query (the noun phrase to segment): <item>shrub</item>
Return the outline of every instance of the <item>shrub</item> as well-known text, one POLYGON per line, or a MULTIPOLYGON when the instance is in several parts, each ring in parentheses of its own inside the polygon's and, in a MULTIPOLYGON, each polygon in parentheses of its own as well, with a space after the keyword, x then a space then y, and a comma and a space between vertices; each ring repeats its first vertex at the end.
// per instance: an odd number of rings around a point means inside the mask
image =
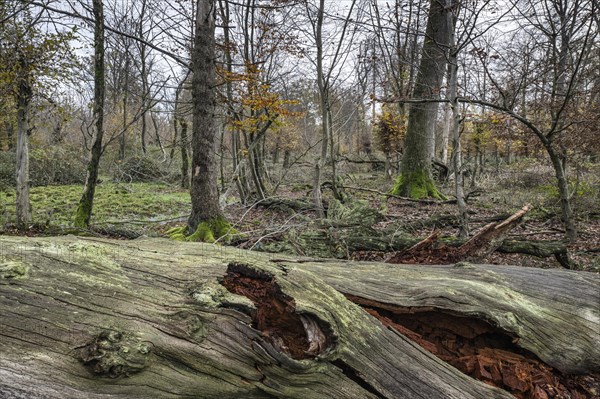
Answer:
MULTIPOLYGON (((85 162, 81 157, 80 153, 70 148, 55 146, 51 147, 30 149, 29 170, 30 186, 44 186, 54 184, 82 184, 85 180, 85 162)), ((0 152, 0 187, 5 188, 14 187, 16 183, 15 170, 16 172, 16 154, 13 152, 0 152)))
POLYGON ((165 179, 169 174, 164 165, 150 157, 138 156, 132 156, 123 161, 116 161, 113 176, 114 180, 118 182, 150 182, 165 179))

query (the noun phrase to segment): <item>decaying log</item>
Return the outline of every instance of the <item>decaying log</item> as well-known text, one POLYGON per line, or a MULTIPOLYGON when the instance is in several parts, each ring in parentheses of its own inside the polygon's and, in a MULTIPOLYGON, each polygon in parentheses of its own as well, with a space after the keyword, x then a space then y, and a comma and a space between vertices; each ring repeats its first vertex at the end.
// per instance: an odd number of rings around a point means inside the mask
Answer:
POLYGON ((600 280, 597 274, 556 269, 541 269, 491 265, 474 265, 465 262, 446 266, 387 265, 369 262, 352 263, 352 267, 340 268, 325 262, 303 262, 301 268, 312 271, 385 324, 419 343, 422 347, 471 376, 508 390, 517 398, 528 399, 559 397, 584 399, 597 398, 600 393, 600 280))
POLYGON ((492 223, 488 224, 458 249, 460 257, 476 260, 481 259, 499 248, 509 232, 521 222, 523 218, 531 209, 531 205, 526 205, 520 210, 502 222, 492 223))
POLYGON ((508 335, 517 346, 532 353, 546 364, 567 374, 600 372, 598 286, 600 279, 593 273, 464 264, 452 266, 415 266, 323 260, 312 262, 210 245, 157 239, 140 239, 128 242, 102 239, 65 237, 45 238, 0 237, 0 397, 31 398, 277 398, 512 398, 509 394, 471 379, 407 339, 400 326, 399 314, 414 314, 429 311, 477 319, 508 335))
POLYGON ((424 266, 389 264, 373 262, 350 262, 351 267, 339 268, 335 264, 323 262, 306 262, 299 265, 302 269, 311 271, 342 293, 391 307, 407 308, 415 312, 436 309, 442 312, 485 320, 504 331, 513 338, 518 346, 535 354, 547 364, 567 374, 595 373, 600 372, 600 279, 596 273, 571 271, 560 269, 545 269, 492 265, 477 265, 465 262, 443 266, 424 266))
POLYGON ((129 242, 73 237, 43 238, 1 237, 2 258, 0 264, 0 313, 3 319, 0 334, 0 397, 23 398, 356 398, 511 398, 507 393, 474 380, 426 352, 394 330, 390 330, 314 275, 296 267, 270 262, 267 255, 209 245, 176 242, 163 239, 141 239, 129 242))
POLYGON ((270 197, 259 201, 255 203, 255 205, 264 208, 270 208, 285 211, 293 211, 297 212, 308 211, 315 211, 315 205, 303 200, 299 200, 277 197, 270 197))
MULTIPOLYGON (((341 259, 348 258, 352 253, 361 251, 396 252, 404 251, 419 243, 422 239, 406 233, 387 230, 376 230, 361 226, 359 227, 339 228, 332 232, 328 229, 320 229, 314 228, 308 231, 280 236, 277 240, 257 246, 256 249, 267 252, 284 253, 306 256, 321 257, 333 257, 341 259)), ((545 258, 554 256, 560 262, 563 267, 569 268, 568 252, 565 243, 558 241, 546 241, 505 239, 496 250, 503 253, 516 253, 545 258)), ((445 246, 458 247, 464 244, 464 240, 442 236, 438 241, 445 246)))

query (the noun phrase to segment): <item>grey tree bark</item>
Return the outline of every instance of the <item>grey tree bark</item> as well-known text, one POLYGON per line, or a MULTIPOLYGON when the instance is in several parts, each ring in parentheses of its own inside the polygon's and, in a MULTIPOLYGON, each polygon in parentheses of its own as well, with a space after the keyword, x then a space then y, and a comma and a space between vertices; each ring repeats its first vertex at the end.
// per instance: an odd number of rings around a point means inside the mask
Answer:
POLYGON ((215 87, 216 83, 215 48, 215 5, 214 0, 199 1, 196 18, 196 26, 192 56, 192 94, 193 110, 192 143, 192 175, 190 191, 192 206, 192 210, 188 223, 188 232, 193 234, 201 223, 224 218, 219 205, 219 196, 217 182, 218 166, 215 159, 215 144, 217 140, 215 87))
POLYGON ((17 87, 17 136, 16 159, 16 224, 19 229, 25 229, 32 220, 31 204, 29 198, 29 150, 28 146, 29 138, 29 116, 30 104, 32 96, 31 78, 29 70, 29 66, 24 55, 21 55, 19 61, 19 69, 17 87))
POLYGON ((317 12, 317 19, 314 28, 316 51, 317 83, 319 89, 320 99, 320 112, 322 128, 321 147, 321 153, 314 168, 313 187, 313 201, 320 218, 325 216, 322 200, 321 184, 323 171, 325 167, 327 159, 330 127, 329 108, 329 83, 326 79, 323 63, 324 54, 323 53, 323 42, 322 35, 325 6, 325 0, 320 0, 317 12))
POLYGON ((381 264, 280 259, 232 248, 159 239, 141 239, 129 242, 73 237, 34 238, 0 237, 4 255, 0 263, 0 311, 5 315, 0 333, 0 396, 19 398, 200 398, 269 398, 510 399, 510 394, 476 381, 420 348, 398 331, 375 318, 355 304, 376 303, 383 307, 406 306, 415 310, 434 307, 491 321, 520 339, 516 341, 556 368, 573 373, 598 369, 598 346, 591 333, 599 323, 592 317, 597 305, 585 299, 599 279, 591 274, 493 266, 419 267, 381 264), (555 282, 548 291, 536 281, 555 282), (575 286, 580 296, 568 291, 575 286))
MULTIPOLYGON (((459 112, 458 89, 458 62, 459 48, 456 42, 455 31, 455 25, 458 15, 455 15, 456 9, 452 8, 453 11, 449 12, 447 16, 450 49, 448 53, 448 80, 447 89, 450 102, 451 114, 448 116, 448 108, 446 108, 446 118, 451 117, 449 129, 452 137, 452 162, 454 173, 455 193, 458 207, 460 224, 459 229, 459 238, 466 238, 469 236, 468 215, 464 191, 464 183, 462 165, 461 126, 461 117, 459 112)), ((446 146, 446 142, 442 145, 446 146)))
POLYGON ((393 326, 398 312, 421 313, 436 308, 440 314, 455 314, 467 322, 470 317, 488 322, 494 330, 512 337, 512 343, 536 355, 539 361, 566 374, 600 372, 597 287, 600 282, 595 274, 492 265, 417 266, 285 258, 217 246, 158 239, 123 241, 62 236, 49 238, 0 237, 0 310, 4 327, 0 331, 0 396, 15 398, 204 398, 269 398, 510 399, 510 394, 472 379, 419 347, 393 326), (388 311, 390 318, 370 316, 388 311))
POLYGON ((432 145, 435 140, 435 123, 437 118, 438 104, 435 100, 439 100, 441 87, 447 67, 447 53, 450 36, 450 28, 447 15, 451 12, 445 1, 432 0, 430 4, 425 39, 422 50, 420 65, 413 93, 413 98, 420 99, 429 99, 434 101, 412 104, 409 113, 408 124, 401 173, 391 193, 412 198, 422 198, 426 197, 443 198, 442 194, 436 188, 431 173, 432 145))

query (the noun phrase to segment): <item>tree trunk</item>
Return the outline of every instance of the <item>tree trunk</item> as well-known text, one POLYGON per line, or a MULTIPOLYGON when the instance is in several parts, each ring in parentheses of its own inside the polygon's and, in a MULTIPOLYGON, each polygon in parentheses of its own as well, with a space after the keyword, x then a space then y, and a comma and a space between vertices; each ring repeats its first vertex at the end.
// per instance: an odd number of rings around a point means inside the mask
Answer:
POLYGON ((315 164, 313 182, 313 191, 312 195, 314 204, 318 214, 322 219, 325 215, 322 200, 321 184, 323 171, 327 162, 330 125, 329 82, 327 78, 326 80, 323 62, 324 58, 324 45, 322 35, 323 24, 325 9, 325 0, 320 0, 317 13, 317 19, 315 27, 316 62, 317 72, 317 83, 319 91, 320 101, 320 106, 321 128, 322 133, 321 142, 321 153, 315 164))
POLYGON ((125 159, 126 151, 126 143, 127 127, 128 111, 127 104, 128 106, 129 83, 129 63, 130 59, 129 54, 126 58, 125 69, 124 73, 125 75, 124 79, 124 83, 122 105, 123 112, 122 125, 122 132, 119 139, 119 160, 123 161, 125 159))
POLYGON ((16 224, 19 229, 25 229, 32 221, 32 217, 31 206, 29 198, 29 152, 28 148, 29 122, 29 110, 32 93, 29 68, 23 56, 20 60, 20 68, 18 84, 17 101, 17 137, 16 160, 16 224))
POLYGON ((444 125, 442 133, 441 144, 441 157, 440 159, 443 164, 448 164, 448 149, 451 127, 453 119, 451 110, 452 110, 450 103, 446 103, 444 107, 444 125))
POLYGON ((76 227, 86 228, 89 227, 93 206, 96 185, 98 178, 98 171, 102 150, 105 92, 105 80, 104 47, 105 41, 103 4, 101 0, 93 0, 94 26, 94 106, 93 112, 95 123, 94 141, 91 150, 90 159, 88 165, 85 185, 83 193, 79 203, 74 223, 76 227))
POLYGON ((291 151, 288 149, 287 148, 284 152, 283 166, 282 164, 283 169, 288 169, 291 165, 291 151))
MULTIPOLYGON (((147 51, 146 44, 141 41, 138 43, 140 54, 140 74, 142 82, 141 109, 141 147, 144 157, 147 153, 147 146, 146 142, 147 130, 147 120, 146 115, 148 108, 148 99, 150 92, 148 81, 147 60, 147 51)), ((137 32, 140 38, 145 38, 144 29, 144 21, 146 18, 146 12, 147 2, 142 0, 138 26, 139 28, 137 32)))
POLYGON ((192 210, 188 223, 188 233, 194 233, 201 223, 224 218, 219 205, 219 196, 217 182, 218 166, 214 159, 215 145, 217 139, 215 86, 216 82, 215 56, 215 5, 213 0, 199 2, 196 19, 196 28, 192 58, 192 67, 193 79, 192 84, 193 118, 192 147, 192 176, 190 193, 191 193, 192 210))
POLYGON ((179 122, 181 129, 180 137, 181 137, 180 149, 181 153, 181 172, 182 176, 181 185, 182 188, 189 188, 190 185, 189 180, 190 182, 189 171, 189 163, 187 147, 188 136, 187 135, 188 123, 184 117, 178 116, 176 123, 179 122))
MULTIPOLYGON (((448 97, 450 101, 451 115, 450 128, 452 139, 452 161, 454 172, 455 193, 457 202, 460 223, 459 232, 459 238, 465 238, 469 237, 468 212, 465 199, 462 160, 461 133, 461 118, 459 113, 458 90, 458 49, 455 36, 455 22, 457 17, 452 11, 447 13, 449 29, 448 28, 450 49, 448 63, 448 97)), ((446 117, 450 117, 447 113, 446 117)))
POLYGON ((461 264, 454 266, 430 267, 326 261, 301 263, 225 247, 176 242, 162 239, 143 239, 129 242, 68 237, 48 238, 2 237, 3 256, 0 271, 0 308, 4 316, 0 337, 0 396, 20 398, 153 398, 403 398, 510 399, 510 394, 474 380, 415 345, 380 313, 410 308, 416 313, 431 309, 491 323, 486 336, 503 333, 549 366, 568 374, 598 371, 600 355, 594 332, 598 327, 594 298, 598 277, 590 273, 461 264), (364 306, 368 313, 346 299, 364 306))
POLYGON ((596 288, 600 280, 595 274, 513 267, 463 264, 442 267, 280 259, 227 247, 182 243, 161 239, 142 239, 128 242, 74 237, 36 238, 1 237, 3 253, 0 265, 0 310, 4 316, 0 339, 0 396, 20 398, 155 398, 403 398, 510 399, 510 394, 475 381, 417 346, 403 335, 415 334, 399 325, 403 318, 413 320, 434 310, 440 317, 459 316, 466 331, 478 322, 488 323, 471 331, 473 335, 510 337, 514 345, 533 354, 543 364, 568 375, 600 371, 600 352, 596 332, 599 326, 596 288))
POLYGON ((431 172, 431 160, 434 155, 431 150, 435 137, 435 125, 437 117, 438 104, 435 100, 439 100, 442 82, 446 70, 450 28, 447 15, 451 12, 451 8, 445 6, 446 1, 431 1, 419 70, 412 98, 434 100, 418 104, 412 104, 409 114, 404 153, 402 163, 401 174, 392 190, 393 194, 414 198, 423 198, 427 197, 444 198, 435 186, 431 172))
POLYGON ((559 193, 561 208, 561 216, 564 228, 565 226, 566 238, 571 242, 575 242, 577 238, 577 232, 573 216, 570 198, 568 182, 561 158, 554 148, 551 142, 548 142, 545 146, 551 160, 557 180, 557 184, 559 193))

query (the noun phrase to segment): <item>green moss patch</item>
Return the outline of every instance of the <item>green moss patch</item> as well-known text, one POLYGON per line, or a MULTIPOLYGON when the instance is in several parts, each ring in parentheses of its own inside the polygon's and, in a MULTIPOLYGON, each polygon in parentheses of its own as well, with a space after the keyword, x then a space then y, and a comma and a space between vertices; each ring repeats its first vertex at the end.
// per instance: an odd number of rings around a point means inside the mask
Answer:
POLYGON ((392 188, 391 194, 408 197, 414 199, 432 198, 442 200, 447 200, 447 197, 442 194, 437 188, 432 178, 428 175, 426 171, 421 171, 419 172, 415 172, 408 174, 401 174, 392 188))
MULTIPOLYGON (((160 230, 162 226, 155 221, 174 219, 189 215, 191 209, 189 192, 173 186, 157 183, 139 183, 123 184, 108 182, 103 182, 96 187, 92 216, 90 223, 95 227, 119 226, 124 225, 143 231, 144 234, 149 234, 148 229, 160 230)), ((33 187, 30 192, 33 216, 33 224, 53 228, 68 228, 76 223, 77 210, 82 193, 83 185, 57 185, 55 186, 33 187)), ((15 193, 13 188, 0 192, 0 229, 4 224, 15 224, 15 193)))
POLYGON ((220 242, 228 244, 236 237, 240 237, 241 235, 226 219, 219 217, 200 223, 195 231, 191 235, 186 235, 187 231, 187 226, 173 228, 166 232, 167 236, 172 239, 180 241, 201 242, 213 243, 220 242))

